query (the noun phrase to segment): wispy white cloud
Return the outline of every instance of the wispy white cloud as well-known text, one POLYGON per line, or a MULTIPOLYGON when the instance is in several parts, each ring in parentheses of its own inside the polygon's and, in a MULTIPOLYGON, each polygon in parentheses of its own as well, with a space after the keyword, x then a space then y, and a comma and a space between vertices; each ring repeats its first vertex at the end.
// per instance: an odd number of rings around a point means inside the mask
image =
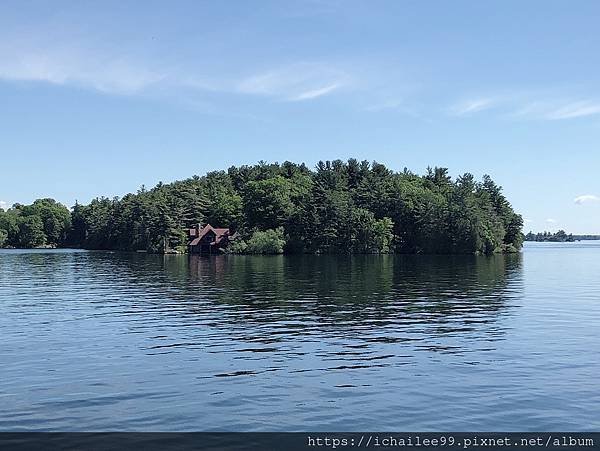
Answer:
POLYGON ((497 105, 497 101, 492 98, 485 98, 481 97, 459 102, 449 108, 449 113, 454 116, 464 116, 473 114, 487 110, 492 108, 497 105))
POLYGON ((530 219, 526 218, 525 217, 524 221, 527 225, 528 224, 534 223, 534 221, 530 219))
POLYGON ((574 201, 575 203, 580 205, 585 203, 594 202, 600 202, 600 196, 599 196, 588 194, 584 195, 582 195, 575 198, 574 201))
POLYGON ((589 101, 581 101, 568 104, 547 112, 546 117, 551 120, 568 119, 580 117, 600 114, 600 103, 596 103, 589 101))
POLYGON ((8 203, 6 201, 0 200, 0 209, 6 210, 8 207, 8 203))
POLYGON ((325 65, 313 63, 298 63, 248 77, 237 84, 237 91, 246 94, 272 96, 287 101, 299 101, 313 99, 327 95, 348 84, 349 76, 344 72, 325 65))
POLYGON ((546 218, 546 223, 551 224, 556 224, 557 222, 557 220, 552 218, 548 218, 547 220, 546 218))
POLYGON ((581 118, 600 114, 600 99, 570 95, 566 91, 558 95, 552 92, 532 91, 505 91, 476 97, 458 102, 450 106, 447 110, 449 115, 458 117, 474 115, 481 112, 493 109, 502 116, 512 119, 554 121, 581 118))
MULTIPOLYGON (((151 55, 145 46, 130 44, 121 46, 107 45, 101 40, 90 41, 82 31, 72 36, 54 40, 44 39, 40 32, 36 38, 0 31, 0 80, 33 81, 69 86, 76 86, 112 94, 128 95, 143 94, 171 95, 178 89, 181 98, 195 97, 194 102, 208 92, 273 98, 281 101, 296 102, 315 100, 342 91, 357 94, 360 109, 367 111, 395 110, 418 117, 426 117, 441 109, 438 103, 415 100, 415 95, 409 95, 411 102, 405 100, 408 82, 395 72, 379 70, 369 72, 364 61, 347 62, 342 67, 330 62, 309 61, 281 64, 275 61, 261 70, 237 65, 233 63, 224 65, 230 69, 227 77, 219 76, 210 61, 175 61, 163 51, 161 55, 151 55)), ((600 115, 600 98, 581 96, 557 95, 552 92, 524 92, 492 91, 468 97, 443 109, 446 114, 458 117, 467 117, 492 110, 502 115, 524 120, 564 120, 600 115)))
POLYGON ((295 96, 290 98, 289 100, 294 101, 308 100, 320 97, 326 95, 340 87, 340 83, 333 83, 331 85, 316 89, 307 91, 295 96))
POLYGON ((499 111, 504 115, 512 118, 528 120, 542 120, 553 121, 580 118, 600 114, 600 100, 575 98, 567 96, 553 99, 551 95, 540 93, 523 93, 507 93, 495 95, 494 97, 483 97, 457 103, 449 108, 450 114, 456 116, 466 116, 482 112, 493 108, 499 111))
POLYGON ((0 79, 8 80, 45 82, 58 85, 75 85, 108 93, 133 94, 168 78, 168 74, 135 61, 135 58, 125 54, 117 54, 111 55, 98 51, 80 48, 74 45, 63 45, 59 46, 34 44, 24 45, 13 45, 9 42, 4 42, 0 47, 0 79))
POLYGON ((526 103, 517 107, 512 115, 527 119, 544 120, 548 120, 552 121, 578 118, 600 114, 600 103, 592 100, 566 100, 558 101, 534 101, 526 103))
POLYGON ((72 85, 112 94, 131 95, 143 93, 154 88, 182 89, 195 92, 221 92, 242 95, 260 95, 287 101, 302 101, 314 99, 327 95, 347 85, 349 77, 346 73, 324 64, 312 63, 304 63, 292 64, 250 76, 228 79, 204 76, 194 65, 179 67, 145 59, 139 59, 134 55, 106 53, 101 50, 64 45, 59 47, 47 46, 25 46, 15 48, 5 44, 0 44, 0 79, 18 81, 30 81, 43 82, 59 85, 72 85))
MULTIPOLYGON (((73 8, 73 11, 58 11, 35 25, 6 26, 0 17, 0 80, 40 82, 63 86, 72 86, 111 94, 128 95, 143 95, 186 100, 191 97, 195 103, 206 100, 208 94, 230 94, 233 102, 249 96, 272 98, 282 101, 298 102, 318 99, 354 85, 361 62, 329 59, 316 61, 312 59, 289 60, 289 55, 267 48, 261 49, 261 58, 254 58, 246 52, 240 53, 239 39, 245 37, 246 31, 238 33, 208 26, 201 27, 187 39, 179 40, 173 29, 174 22, 167 20, 164 31, 142 26, 137 31, 126 25, 132 18, 119 16, 119 12, 104 15, 89 22, 83 15, 85 9, 73 8)), ((332 2, 313 1, 299 9, 313 14, 317 8, 333 12, 332 2)), ((281 13, 295 8, 277 7, 281 13)))

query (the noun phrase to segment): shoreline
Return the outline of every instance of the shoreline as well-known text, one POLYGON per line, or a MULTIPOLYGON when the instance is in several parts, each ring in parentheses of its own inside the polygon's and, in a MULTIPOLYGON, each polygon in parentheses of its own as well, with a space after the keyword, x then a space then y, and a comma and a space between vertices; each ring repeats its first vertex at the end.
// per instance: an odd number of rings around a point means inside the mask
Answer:
POLYGON ((26 248, 24 247, 0 247, 0 251, 8 250, 19 251, 50 251, 54 250, 58 251, 65 250, 88 252, 105 252, 131 254, 166 255, 189 256, 200 256, 204 257, 215 256, 294 256, 302 255, 313 256, 359 256, 364 255, 377 256, 392 256, 396 255, 401 256, 415 255, 426 256, 483 256, 510 255, 521 254, 525 246, 532 244, 563 244, 567 245, 580 243, 595 242, 600 242, 600 237, 569 241, 546 241, 526 240, 521 248, 515 251, 509 252, 498 252, 489 254, 477 253, 421 253, 417 252, 413 253, 392 252, 386 253, 295 253, 263 254, 241 253, 222 253, 209 255, 199 254, 193 254, 186 252, 152 252, 145 250, 102 249, 93 249, 77 247, 69 247, 47 246, 26 248))

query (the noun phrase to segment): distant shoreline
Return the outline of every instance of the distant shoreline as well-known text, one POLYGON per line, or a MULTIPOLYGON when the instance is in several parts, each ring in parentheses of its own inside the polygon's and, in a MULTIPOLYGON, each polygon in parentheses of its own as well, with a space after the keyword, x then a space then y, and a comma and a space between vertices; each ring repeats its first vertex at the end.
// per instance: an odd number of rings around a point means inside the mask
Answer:
POLYGON ((546 231, 542 232, 539 232, 535 234, 532 232, 527 233, 524 237, 524 242, 566 242, 585 241, 600 240, 600 235, 584 234, 575 235, 573 234, 567 234, 564 230, 560 230, 555 233, 551 233, 546 231))

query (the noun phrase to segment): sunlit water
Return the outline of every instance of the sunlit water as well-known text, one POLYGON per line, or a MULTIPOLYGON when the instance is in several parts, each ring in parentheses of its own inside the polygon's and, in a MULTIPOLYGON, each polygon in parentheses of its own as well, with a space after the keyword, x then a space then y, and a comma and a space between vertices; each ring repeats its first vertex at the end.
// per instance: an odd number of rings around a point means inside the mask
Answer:
POLYGON ((403 256, 196 257, 73 251, 0 251, 0 430, 254 430, 599 430, 600 421, 600 242, 567 244, 528 244, 521 255, 485 257, 403 256))

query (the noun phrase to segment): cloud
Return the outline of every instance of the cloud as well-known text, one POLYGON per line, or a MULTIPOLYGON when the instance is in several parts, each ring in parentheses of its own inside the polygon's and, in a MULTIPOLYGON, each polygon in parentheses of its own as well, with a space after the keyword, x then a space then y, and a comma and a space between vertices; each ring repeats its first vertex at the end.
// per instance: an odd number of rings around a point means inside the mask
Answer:
POLYGON ((581 205, 585 203, 592 202, 600 202, 600 197, 595 195, 587 194, 586 195, 582 195, 575 198, 574 201, 576 204, 581 205))
MULTIPOLYGON (((34 81, 66 86, 74 86, 110 94, 171 96, 200 103, 207 93, 219 93, 270 98, 288 102, 304 102, 318 99, 343 91, 362 95, 363 110, 370 111, 393 110, 416 116, 427 116, 424 104, 433 111, 441 112, 439 103, 429 104, 426 92, 421 101, 413 101, 411 105, 404 100, 411 83, 402 79, 403 75, 395 66, 357 60, 344 62, 343 67, 329 61, 271 62, 259 69, 244 66, 242 57, 239 62, 224 51, 215 60, 212 48, 205 59, 201 48, 191 54, 166 51, 164 47, 148 45, 146 41, 126 39, 114 46, 114 37, 106 31, 91 32, 83 27, 59 24, 47 25, 27 33, 0 29, 0 80, 34 81)), ((553 91, 535 92, 499 90, 477 93, 443 109, 444 113, 458 117, 467 117, 491 110, 515 118, 527 120, 565 120, 600 115, 600 99, 566 93, 562 96, 553 91)))
POLYGON ((450 107, 449 111, 451 115, 456 116, 463 116, 472 114, 484 111, 489 109, 495 106, 497 102, 491 98, 476 98, 466 101, 460 102, 450 107))
POLYGON ((558 221, 552 218, 548 218, 547 220, 546 218, 546 223, 550 224, 554 224, 558 221))
POLYGON ((478 97, 456 103, 446 110, 452 116, 470 116, 491 109, 497 110, 506 117, 515 119, 553 121, 581 118, 600 114, 600 99, 576 97, 567 93, 558 96, 550 92, 505 91, 478 97))
POLYGON ((312 99, 320 97, 326 95, 331 92, 340 87, 340 83, 334 83, 334 84, 320 88, 304 92, 294 97, 292 97, 288 100, 294 101, 298 101, 312 99))
POLYGON ((157 60, 139 59, 132 53, 107 53, 95 48, 82 48, 68 45, 58 46, 27 45, 14 48, 6 44, 0 44, 0 79, 15 81, 28 81, 43 82, 58 85, 72 85, 111 94, 128 95, 139 94, 154 88, 158 91, 164 88, 181 89, 190 92, 219 92, 242 95, 258 95, 277 98, 286 101, 305 101, 325 96, 346 85, 349 78, 346 73, 324 64, 312 63, 302 63, 292 64, 254 75, 229 79, 204 77, 200 70, 192 64, 178 67, 157 60))
POLYGON ((533 220, 526 218, 524 220, 525 223, 530 224, 534 222, 533 220))
POLYGON ((8 208, 8 203, 6 201, 0 200, 0 209, 7 210, 8 208))
POLYGON ((236 90, 241 93, 255 95, 272 96, 287 101, 300 101, 314 99, 327 95, 340 88, 348 83, 348 74, 325 65, 310 63, 298 63, 248 77, 239 83, 236 90))
POLYGON ((555 101, 551 102, 545 101, 537 101, 528 103, 518 108, 514 113, 515 116, 531 119, 555 121, 578 118, 600 114, 600 102, 589 100, 567 100, 565 101, 555 101))
POLYGON ((107 93, 132 94, 167 79, 169 74, 136 60, 134 56, 123 51, 115 53, 108 53, 96 48, 84 48, 75 44, 51 44, 14 39, 5 39, 0 45, 0 79, 16 81, 30 81, 43 82, 59 85, 74 85, 107 93))
POLYGON ((73 86, 117 95, 152 94, 174 94, 178 91, 186 94, 220 93, 240 95, 259 95, 287 101, 305 101, 326 96, 348 84, 350 78, 346 72, 328 63, 306 61, 284 64, 273 62, 261 72, 252 67, 246 67, 240 62, 228 60, 227 55, 222 55, 217 61, 172 55, 159 46, 148 45, 129 39, 114 45, 105 32, 90 33, 77 25, 61 26, 55 24, 45 26, 31 33, 17 32, 0 28, 0 80, 40 82, 64 86, 73 86), (222 70, 225 66, 229 75, 223 76, 222 70))
POLYGON ((600 103, 595 103, 588 101, 581 101, 577 102, 574 102, 560 107, 554 110, 548 111, 546 114, 546 118, 552 120, 568 119, 599 114, 600 114, 600 103))

